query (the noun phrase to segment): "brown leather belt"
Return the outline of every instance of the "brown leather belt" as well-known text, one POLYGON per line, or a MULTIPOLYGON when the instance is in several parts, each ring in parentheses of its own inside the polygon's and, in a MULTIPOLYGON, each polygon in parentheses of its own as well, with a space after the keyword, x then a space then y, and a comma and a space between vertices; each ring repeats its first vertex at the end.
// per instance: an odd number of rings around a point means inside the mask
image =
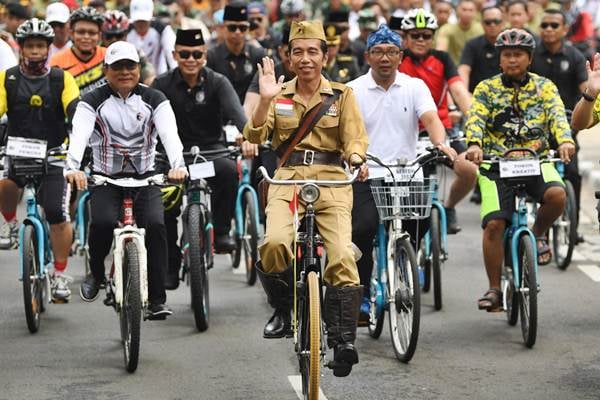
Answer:
POLYGON ((309 150, 297 151, 292 152, 284 166, 288 167, 295 166, 323 165, 343 166, 342 159, 340 153, 330 152, 321 152, 309 150))

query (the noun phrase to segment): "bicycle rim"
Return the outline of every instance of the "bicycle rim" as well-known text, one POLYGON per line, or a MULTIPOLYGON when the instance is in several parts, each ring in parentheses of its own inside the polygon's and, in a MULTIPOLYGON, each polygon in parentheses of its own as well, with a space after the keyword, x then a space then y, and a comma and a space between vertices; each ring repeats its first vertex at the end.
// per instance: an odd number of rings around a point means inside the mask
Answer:
MULTIPOLYGON (((373 266, 372 270, 372 274, 370 282, 370 317, 368 329, 369 331, 369 335, 373 338, 378 340, 383 330, 385 310, 382 306, 378 313, 377 306, 377 293, 381 283, 378 280, 378 266, 376 261, 373 266)), ((373 254, 374 260, 377 260, 377 248, 374 248, 373 254)))
POLYGON ((319 280, 316 272, 309 272, 308 277, 309 313, 309 346, 310 352, 309 356, 308 397, 309 400, 319 400, 320 375, 321 351, 321 316, 320 299, 319 280))
POLYGON ((197 329, 202 332, 208 329, 209 321, 208 287, 207 268, 203 252, 207 250, 205 245, 204 230, 204 219, 201 213, 200 207, 196 204, 191 204, 188 211, 187 230, 187 237, 189 246, 188 251, 188 264, 190 279, 190 288, 194 318, 197 329))
POLYGON ((248 189, 244 194, 244 221, 243 248, 246 270, 246 283, 251 286, 255 284, 257 277, 255 267, 255 263, 257 260, 258 228, 256 225, 256 205, 251 192, 248 189))
POLYGON ((556 220, 551 229, 553 250, 555 262, 558 268, 563 270, 567 269, 570 264, 577 239, 577 231, 575 228, 577 224, 577 211, 575 193, 571 182, 565 179, 565 188, 567 196, 567 200, 565 209, 562 215, 556 220))
POLYGON ((518 319, 519 311, 519 294, 515 290, 512 268, 508 266, 504 266, 503 277, 502 275, 503 294, 503 298, 505 302, 506 306, 505 310, 508 324, 512 326, 516 325, 518 319))
POLYGON ((434 307, 436 311, 442 310, 442 298, 441 265, 442 262, 441 257, 441 241, 440 220, 439 211, 436 207, 432 207, 431 213, 430 226, 431 248, 431 272, 433 281, 434 307))
POLYGON ((522 235, 519 241, 519 256, 521 280, 520 299, 520 305, 521 327, 523 338, 526 346, 530 348, 534 346, 536 340, 537 328, 537 290, 536 261, 534 258, 533 244, 531 239, 526 235, 522 235))
POLYGON ((393 276, 388 277, 388 284, 390 289, 389 308, 389 321, 393 347, 397 358, 401 361, 406 363, 411 360, 415 352, 418 338, 420 319, 420 290, 415 252, 408 238, 395 240, 391 257, 393 264, 391 271, 393 276))
POLYGON ((122 269, 123 297, 120 312, 121 333, 125 365, 128 372, 133 372, 137 369, 139 356, 141 312, 142 307, 140 289, 140 269, 137 245, 132 241, 128 241, 125 246, 125 257, 122 269))
POLYGON ((39 329, 41 316, 40 316, 43 306, 43 283, 40 279, 39 264, 37 257, 37 242, 35 238, 35 228, 31 225, 25 225, 24 240, 22 244, 23 268, 23 277, 22 282, 26 321, 28 328, 31 333, 36 333, 39 329))

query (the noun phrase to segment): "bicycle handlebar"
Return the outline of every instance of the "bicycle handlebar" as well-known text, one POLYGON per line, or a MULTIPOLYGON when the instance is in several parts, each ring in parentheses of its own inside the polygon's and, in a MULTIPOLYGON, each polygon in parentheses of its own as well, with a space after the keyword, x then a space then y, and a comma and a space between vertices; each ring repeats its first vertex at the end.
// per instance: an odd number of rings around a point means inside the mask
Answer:
POLYGON ((130 177, 124 178, 112 178, 105 176, 96 174, 92 174, 87 180, 92 184, 98 186, 106 184, 110 184, 115 186, 127 188, 133 188, 144 187, 150 185, 163 185, 167 182, 164 174, 157 174, 146 178, 138 179, 130 177))
POLYGON ((265 167, 263 166, 258 168, 258 172, 262 175, 267 182, 274 185, 295 185, 314 184, 318 186, 331 187, 345 186, 354 183, 359 173, 359 168, 356 168, 353 173, 351 178, 346 180, 277 180, 270 177, 265 167))
POLYGON ((442 159, 446 157, 440 150, 435 147, 428 147, 426 152, 418 156, 414 160, 409 160, 405 158, 396 160, 396 163, 392 164, 387 164, 382 161, 374 155, 369 153, 366 154, 367 159, 372 161, 381 166, 385 168, 410 167, 416 165, 424 165, 434 160, 438 159, 442 159))

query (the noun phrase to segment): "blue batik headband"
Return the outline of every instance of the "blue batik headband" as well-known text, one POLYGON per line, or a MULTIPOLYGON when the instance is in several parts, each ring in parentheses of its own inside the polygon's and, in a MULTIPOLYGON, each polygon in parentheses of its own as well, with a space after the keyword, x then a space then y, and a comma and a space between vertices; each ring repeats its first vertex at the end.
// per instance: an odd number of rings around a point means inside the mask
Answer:
POLYGON ((383 44, 390 44, 398 46, 400 49, 402 46, 402 40, 399 34, 389 29, 389 28, 386 24, 382 24, 377 31, 370 33, 367 40, 367 51, 371 48, 376 45, 383 44))

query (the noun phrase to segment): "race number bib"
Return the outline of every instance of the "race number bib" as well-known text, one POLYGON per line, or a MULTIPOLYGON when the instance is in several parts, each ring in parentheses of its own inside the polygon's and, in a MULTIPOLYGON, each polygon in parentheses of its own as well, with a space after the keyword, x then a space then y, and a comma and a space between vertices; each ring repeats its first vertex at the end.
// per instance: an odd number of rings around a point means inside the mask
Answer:
POLYGON ((42 159, 46 158, 47 142, 42 140, 24 138, 20 137, 8 137, 6 147, 6 155, 28 158, 42 159))
POLYGON ((213 160, 208 162, 198 163, 189 165, 188 168, 190 174, 190 178, 193 180, 203 179, 213 177, 215 176, 215 172, 213 160))
POLYGON ((501 178, 521 177, 528 176, 536 176, 540 175, 540 165, 538 160, 520 160, 510 161, 506 160, 504 161, 500 161, 499 165, 500 173, 501 178))

